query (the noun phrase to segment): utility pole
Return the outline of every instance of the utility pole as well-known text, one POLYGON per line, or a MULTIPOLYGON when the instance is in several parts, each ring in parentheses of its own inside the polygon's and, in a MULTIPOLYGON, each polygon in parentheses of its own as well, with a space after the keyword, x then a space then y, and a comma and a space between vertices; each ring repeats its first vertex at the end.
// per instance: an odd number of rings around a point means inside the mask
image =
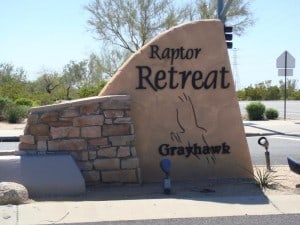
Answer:
POLYGON ((234 78, 235 87, 236 91, 239 90, 240 86, 239 76, 238 71, 237 53, 238 49, 237 48, 233 48, 232 57, 232 62, 233 68, 232 66, 234 78))

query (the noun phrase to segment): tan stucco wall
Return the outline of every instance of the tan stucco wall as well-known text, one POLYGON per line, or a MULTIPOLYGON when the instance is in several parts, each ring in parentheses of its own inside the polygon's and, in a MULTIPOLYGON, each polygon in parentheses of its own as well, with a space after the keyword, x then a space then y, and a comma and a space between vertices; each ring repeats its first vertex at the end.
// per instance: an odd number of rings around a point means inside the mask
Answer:
POLYGON ((249 178, 252 171, 252 166, 234 86, 229 59, 225 42, 222 24, 217 20, 207 20, 188 23, 175 27, 159 35, 138 51, 123 65, 99 95, 126 94, 130 95, 132 100, 132 117, 134 122, 136 134, 136 147, 139 159, 143 181, 161 181, 163 174, 159 166, 160 159, 169 158, 172 162, 171 178, 175 180, 217 178, 249 178), (167 58, 167 48, 171 48, 169 52, 183 51, 183 59, 173 59, 167 58), (196 146, 193 151, 198 147, 202 147, 201 154, 187 156, 190 152, 191 146, 196 146), (212 154, 212 145, 216 149, 221 148, 220 154, 212 154), (166 59, 158 59, 157 53, 166 54, 160 57, 166 59), (190 59, 185 59, 184 54, 188 52, 190 59), (167 156, 166 145, 170 148, 167 156), (203 146, 210 146, 208 150, 203 148, 203 146), (149 75, 149 67, 153 73, 149 75))

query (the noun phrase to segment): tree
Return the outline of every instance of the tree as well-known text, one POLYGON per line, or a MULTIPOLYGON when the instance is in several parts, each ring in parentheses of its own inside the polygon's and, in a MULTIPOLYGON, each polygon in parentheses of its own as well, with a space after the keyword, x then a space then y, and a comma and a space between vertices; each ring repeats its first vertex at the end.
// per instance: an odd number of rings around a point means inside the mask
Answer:
POLYGON ((88 21, 88 23, 97 34, 97 38, 104 41, 123 48, 133 53, 144 45, 149 40, 159 33, 185 20, 187 16, 186 8, 181 8, 175 7, 172 0, 94 0, 85 8, 90 12, 91 17, 88 21))
MULTIPOLYGON (((253 25, 254 21, 252 13, 250 9, 250 4, 248 1, 244 0, 233 0, 228 11, 226 15, 225 20, 226 25, 231 25, 234 29, 233 28, 234 33, 240 36, 241 35, 245 32, 248 27, 253 25)), ((215 19, 217 18, 217 14, 218 0, 197 0, 196 3, 197 6, 195 11, 192 14, 192 18, 195 19, 215 19)), ((228 1, 224 0, 224 5, 228 1)))
MULTIPOLYGON (((297 80, 293 79, 287 79, 286 82, 286 94, 287 99, 293 99, 294 94, 297 92, 297 80)), ((280 85, 280 90, 282 98, 283 100, 284 98, 285 88, 285 84, 283 80, 281 80, 279 81, 280 85)))
POLYGON ((0 95, 11 99, 14 100, 18 98, 26 96, 27 92, 26 87, 26 75, 25 71, 21 68, 16 68, 11 64, 5 63, 1 63, 0 66, 0 95))

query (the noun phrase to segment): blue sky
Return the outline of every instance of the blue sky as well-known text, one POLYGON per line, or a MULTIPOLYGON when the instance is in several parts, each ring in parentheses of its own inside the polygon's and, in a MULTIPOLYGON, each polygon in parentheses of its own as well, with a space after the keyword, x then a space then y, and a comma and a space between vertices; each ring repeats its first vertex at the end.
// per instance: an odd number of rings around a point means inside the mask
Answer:
MULTIPOLYGON (((0 62, 11 63, 18 67, 23 67, 27 73, 28 79, 35 79, 41 71, 45 70, 56 71, 61 71, 63 67, 71 60, 81 60, 87 58, 92 52, 99 53, 101 44, 93 39, 93 34, 89 32, 86 22, 89 16, 88 12, 82 8, 90 1, 86 0, 11 0, 7 1, 1 0, 0 5, 1 12, 0 17, 0 62)), ((234 47, 236 51, 237 66, 232 66, 233 70, 237 68, 237 83, 239 88, 267 80, 272 80, 272 84, 278 84, 279 80, 285 78, 277 76, 276 59, 283 51, 288 50, 296 59, 296 66, 292 79, 299 79, 298 59, 300 58, 300 11, 300 6, 299 1, 295 0, 278 1, 268 0, 252 0, 251 7, 257 22, 253 27, 249 28, 245 35, 240 37, 234 36, 234 47)), ((232 55, 232 49, 229 54, 232 55)), ((300 88, 300 82, 297 87, 300 88)))

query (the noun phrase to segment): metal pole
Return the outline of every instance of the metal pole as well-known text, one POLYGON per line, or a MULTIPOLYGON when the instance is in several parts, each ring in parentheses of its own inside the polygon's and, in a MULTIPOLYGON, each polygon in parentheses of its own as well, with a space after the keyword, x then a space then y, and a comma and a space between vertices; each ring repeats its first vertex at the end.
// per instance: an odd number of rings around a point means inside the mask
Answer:
POLYGON ((217 9, 218 19, 222 20, 221 19, 221 15, 224 5, 224 4, 223 0, 218 0, 218 7, 217 9))
POLYGON ((284 120, 286 120, 286 105, 287 89, 287 83, 286 85, 287 79, 287 51, 285 51, 285 85, 284 100, 284 120))

